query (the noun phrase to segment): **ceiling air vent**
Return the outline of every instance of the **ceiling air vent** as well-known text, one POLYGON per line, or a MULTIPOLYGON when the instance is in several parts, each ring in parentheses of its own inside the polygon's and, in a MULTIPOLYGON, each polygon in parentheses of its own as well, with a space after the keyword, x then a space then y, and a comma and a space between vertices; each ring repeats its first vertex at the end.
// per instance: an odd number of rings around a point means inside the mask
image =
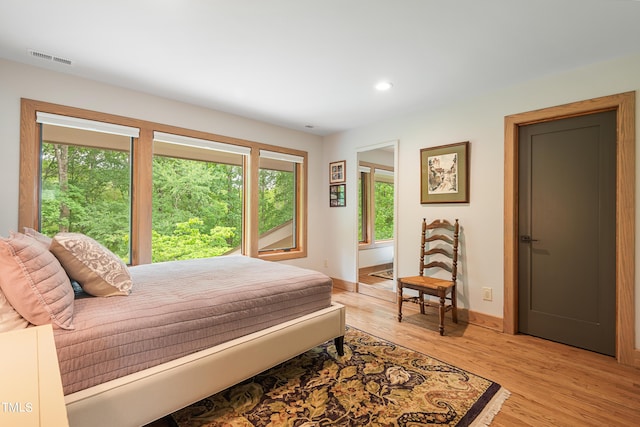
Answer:
POLYGON ((30 56, 40 59, 59 63, 66 65, 72 65, 72 61, 71 60, 41 52, 33 50, 28 50, 30 56))

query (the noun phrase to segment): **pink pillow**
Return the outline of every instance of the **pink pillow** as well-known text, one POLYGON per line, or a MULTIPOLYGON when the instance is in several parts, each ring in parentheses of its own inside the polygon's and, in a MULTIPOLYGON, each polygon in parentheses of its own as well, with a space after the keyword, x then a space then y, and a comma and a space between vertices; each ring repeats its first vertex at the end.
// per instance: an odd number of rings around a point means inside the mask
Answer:
POLYGON ((41 233, 34 229, 28 227, 24 227, 23 232, 24 230, 24 234, 33 238, 43 245, 48 251, 50 247, 52 242, 52 238, 45 235, 41 233))
POLYGON ((73 313, 74 293, 69 279, 58 260, 40 243, 33 238, 20 233, 12 233, 8 239, 0 238, 0 286, 6 298, 16 311, 32 324, 40 325, 53 323, 54 327, 65 329, 74 329, 72 322, 73 313))

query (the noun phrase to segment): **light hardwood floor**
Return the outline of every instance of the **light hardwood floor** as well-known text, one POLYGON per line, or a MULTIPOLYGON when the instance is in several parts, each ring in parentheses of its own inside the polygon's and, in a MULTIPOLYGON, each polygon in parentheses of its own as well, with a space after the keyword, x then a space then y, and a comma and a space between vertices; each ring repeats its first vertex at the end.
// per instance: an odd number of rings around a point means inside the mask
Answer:
POLYGON ((382 265, 361 268, 359 271, 358 284, 358 288, 360 293, 394 302, 396 299, 394 288, 394 281, 370 275, 373 272, 392 268, 394 264, 386 264, 382 265))
POLYGON ((536 426, 640 426, 640 369, 619 365, 614 358, 525 335, 509 335, 473 325, 453 324, 449 312, 445 322, 445 336, 438 335, 437 314, 420 315, 416 306, 407 303, 402 323, 397 322, 395 303, 352 292, 336 291, 333 299, 347 306, 347 324, 398 344, 421 352, 499 383, 510 391, 511 395, 493 421, 491 427, 536 426))

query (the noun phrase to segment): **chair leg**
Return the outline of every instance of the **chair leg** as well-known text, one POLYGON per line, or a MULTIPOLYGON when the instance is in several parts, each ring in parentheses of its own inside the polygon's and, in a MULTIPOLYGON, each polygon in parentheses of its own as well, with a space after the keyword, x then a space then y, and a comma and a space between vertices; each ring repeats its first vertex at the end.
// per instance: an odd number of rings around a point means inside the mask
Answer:
POLYGON ((452 309, 451 307, 452 315, 452 319, 454 323, 458 323, 457 316, 457 295, 456 286, 453 286, 451 292, 451 303, 452 309))
POLYGON ((397 316, 398 322, 402 322, 402 314, 403 294, 403 288, 401 283, 398 279, 397 286, 397 296, 398 314, 397 316))
POLYGON ((421 314, 425 314, 425 304, 424 293, 423 291, 419 291, 419 298, 420 312, 421 314))
POLYGON ((445 335, 444 334, 444 326, 445 308, 446 298, 444 294, 440 294, 439 315, 439 331, 441 336, 445 335))

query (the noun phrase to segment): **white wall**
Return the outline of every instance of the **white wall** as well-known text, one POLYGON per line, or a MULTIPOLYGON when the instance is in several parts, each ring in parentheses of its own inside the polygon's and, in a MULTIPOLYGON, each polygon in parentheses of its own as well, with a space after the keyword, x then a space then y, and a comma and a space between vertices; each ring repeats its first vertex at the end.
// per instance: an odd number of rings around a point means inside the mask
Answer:
MULTIPOLYGON (((20 130, 20 98, 26 98, 151 121, 228 136, 307 151, 309 155, 309 195, 325 194, 322 180, 328 166, 322 160, 322 139, 317 136, 267 124, 207 109, 71 76, 0 59, 0 183, 0 198, 2 205, 0 212, 0 235, 5 236, 12 230, 16 230, 18 225, 18 193, 20 130)), ((321 227, 310 227, 308 237, 308 258, 285 262, 322 271, 324 235, 321 227)), ((314 225, 324 221, 322 208, 327 198, 309 196, 309 224, 314 225)))
POLYGON ((359 258, 358 267, 362 268, 385 264, 389 263, 393 263, 394 259, 394 247, 391 245, 370 249, 359 249, 359 258))
MULTIPOLYGON (((347 200, 354 200, 356 196, 356 152, 359 147, 394 139, 399 139, 397 185, 398 197, 398 249, 396 254, 397 272, 399 276, 414 274, 419 253, 419 228, 422 217, 438 217, 459 218, 462 227, 461 240, 462 251, 459 304, 472 310, 501 318, 503 313, 503 223, 504 163, 504 116, 607 95, 636 90, 640 92, 640 56, 631 56, 578 69, 558 75, 549 76, 434 110, 417 112, 411 115, 378 123, 325 138, 325 163, 346 158, 347 174, 347 200), (421 148, 460 142, 470 140, 470 204, 420 205, 420 165, 419 152, 421 148), (482 301, 481 287, 493 287, 493 302, 482 301)), ((356 280, 352 249, 355 245, 356 225, 354 207, 346 209, 332 209, 327 211, 329 226, 341 239, 328 238, 326 248, 330 275, 352 282, 356 280)), ((636 343, 640 342, 640 315, 636 315, 636 343)), ((640 290, 636 283, 636 313, 640 313, 640 290)), ((640 272, 640 251, 636 251, 636 269, 640 272)), ((636 135, 640 134, 640 119, 636 118, 636 135)), ((640 107, 636 111, 640 118, 640 107)))
POLYGON ((359 161, 369 162, 392 167, 394 166, 394 152, 389 150, 381 149, 373 149, 360 152, 358 156, 359 161))

